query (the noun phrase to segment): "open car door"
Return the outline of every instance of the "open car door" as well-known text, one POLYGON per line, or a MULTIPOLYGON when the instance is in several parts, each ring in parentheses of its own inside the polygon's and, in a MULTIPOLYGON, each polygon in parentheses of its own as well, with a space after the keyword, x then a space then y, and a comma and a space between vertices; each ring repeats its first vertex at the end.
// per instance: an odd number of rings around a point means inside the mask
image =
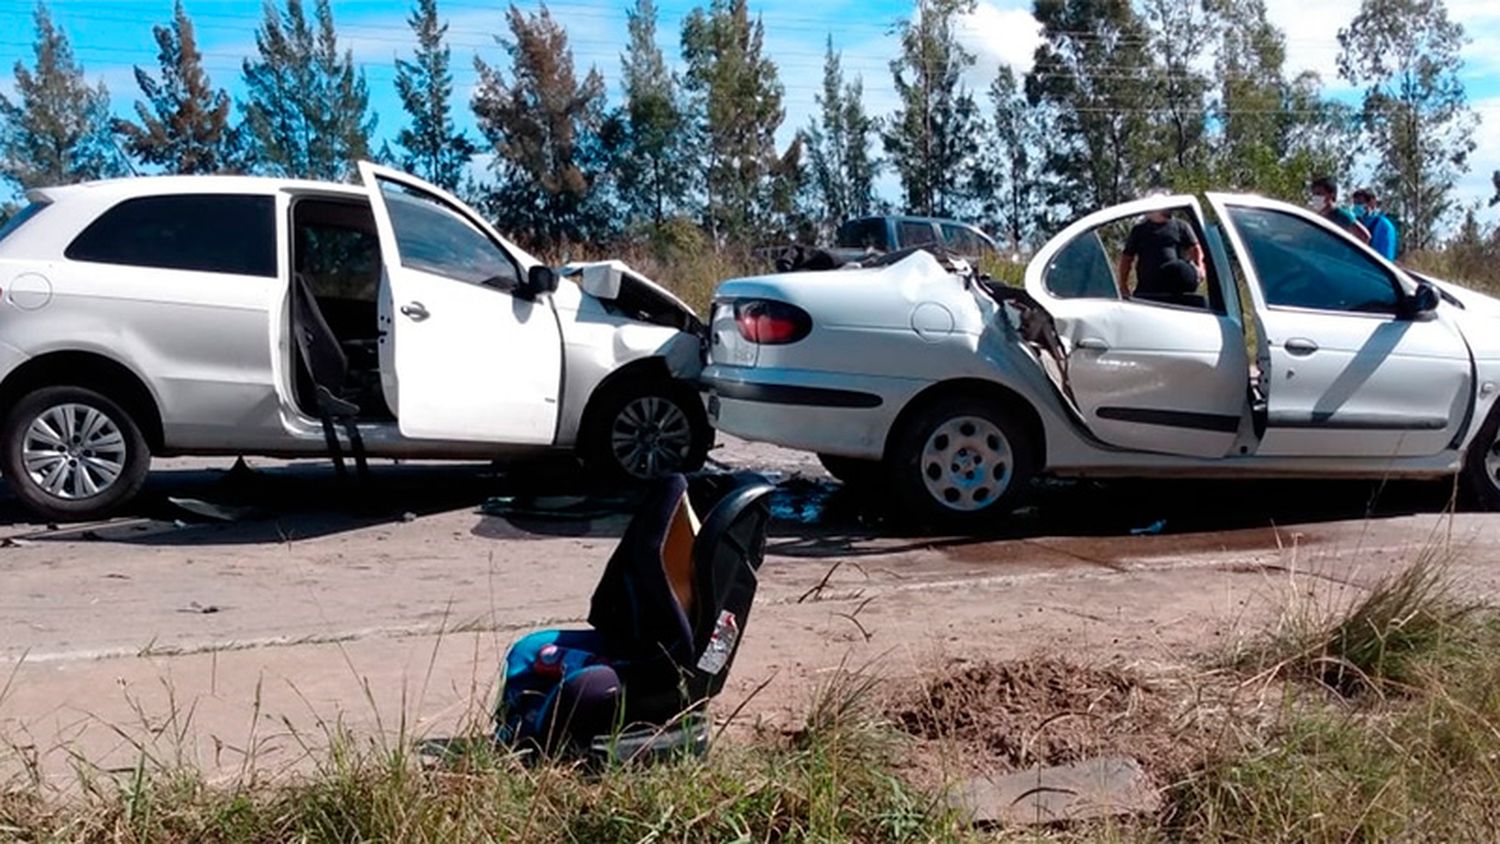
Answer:
POLYGON ((562 348, 559 324, 546 295, 527 296, 523 282, 529 269, 519 258, 520 254, 465 204, 440 189, 397 171, 364 162, 359 167, 376 219, 384 271, 380 289, 381 365, 384 391, 402 434, 409 438, 547 445, 555 440, 562 372, 562 348))
POLYGON ((1416 282, 1372 250, 1321 217, 1297 207, 1259 197, 1209 194, 1209 200, 1226 229, 1247 278, 1263 344, 1262 379, 1266 405, 1265 433, 1255 453, 1261 456, 1386 458, 1432 456, 1452 448, 1468 420, 1474 390, 1473 371, 1468 344, 1442 308, 1423 307, 1416 282))
POLYGON ((1192 196, 1163 196, 1102 210, 1071 225, 1041 249, 1026 270, 1026 291, 1053 316, 1064 348, 1063 388, 1074 401, 1092 435, 1108 445, 1138 451, 1199 457, 1223 457, 1235 450, 1242 424, 1249 420, 1249 361, 1237 307, 1232 306, 1233 284, 1227 268, 1217 268, 1212 257, 1205 256, 1208 273, 1196 292, 1150 297, 1143 294, 1122 297, 1116 273, 1128 234, 1147 212, 1164 210, 1191 227, 1200 246, 1206 241, 1202 209, 1192 196))

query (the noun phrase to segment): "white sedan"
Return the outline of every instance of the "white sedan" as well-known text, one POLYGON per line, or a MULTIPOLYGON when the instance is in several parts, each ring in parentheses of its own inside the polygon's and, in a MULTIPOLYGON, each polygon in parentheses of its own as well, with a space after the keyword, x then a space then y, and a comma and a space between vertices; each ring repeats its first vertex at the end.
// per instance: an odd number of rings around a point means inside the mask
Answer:
POLYGON ((1076 477, 1461 478, 1480 505, 1500 506, 1497 387, 1500 382, 1500 300, 1403 270, 1321 217, 1300 208, 1256 196, 1208 194, 1207 209, 1193 196, 1155 197, 1097 212, 1071 225, 1041 249, 1025 270, 1025 291, 996 287, 922 252, 883 267, 774 275, 725 281, 716 292, 705 381, 718 428, 739 436, 819 453, 831 473, 852 483, 884 484, 896 510, 934 522, 969 526, 1004 515, 1038 473, 1076 477), (1206 278, 1196 293, 1171 296, 1122 295, 1115 273, 1127 233, 1146 213, 1163 210, 1191 225, 1206 251, 1206 278))
POLYGON ((681 300, 617 263, 550 269, 499 234, 478 214, 448 193, 404 174, 366 163, 360 166, 363 186, 238 177, 169 177, 129 179, 34 191, 27 206, 0 231, 0 463, 11 490, 36 513, 52 519, 86 519, 108 514, 138 492, 154 455, 319 455, 331 453, 413 458, 491 459, 550 450, 575 450, 601 474, 642 477, 700 466, 713 435, 695 381, 702 367, 703 325, 681 300))

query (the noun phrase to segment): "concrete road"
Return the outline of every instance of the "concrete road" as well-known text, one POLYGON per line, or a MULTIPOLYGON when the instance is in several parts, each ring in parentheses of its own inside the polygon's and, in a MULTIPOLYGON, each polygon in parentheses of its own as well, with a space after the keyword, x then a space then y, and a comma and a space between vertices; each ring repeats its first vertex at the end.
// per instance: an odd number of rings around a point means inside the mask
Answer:
MULTIPOLYGON (((621 516, 563 520, 486 515, 479 507, 492 495, 575 494, 587 479, 553 466, 508 473, 472 466, 378 466, 375 499, 355 502, 324 464, 256 461, 252 478, 229 481, 226 461, 163 461, 138 512, 103 524, 56 528, 30 522, 12 499, 0 496, 0 767, 15 772, 30 764, 65 781, 76 763, 103 770, 131 770, 143 754, 164 764, 186 759, 228 776, 251 766, 270 772, 298 766, 338 728, 378 741, 447 735, 488 716, 499 660, 515 636, 538 627, 581 624, 594 583, 626 520, 621 516), (183 499, 214 503, 230 521, 214 519, 183 499)), ((1475 595, 1496 595, 1500 516, 1444 513, 1448 491, 1431 485, 1384 487, 1360 484, 1048 484, 1033 504, 986 537, 908 537, 886 526, 875 504, 835 485, 804 455, 729 440, 713 456, 724 464, 773 472, 784 478, 760 594, 720 715, 747 701, 742 718, 794 718, 818 680, 840 664, 869 665, 896 681, 949 660, 1008 657, 1046 649, 1086 660, 1178 663, 1259 629, 1295 594, 1311 592, 1321 602, 1353 600, 1365 585, 1428 548, 1445 547, 1457 575, 1475 595)))

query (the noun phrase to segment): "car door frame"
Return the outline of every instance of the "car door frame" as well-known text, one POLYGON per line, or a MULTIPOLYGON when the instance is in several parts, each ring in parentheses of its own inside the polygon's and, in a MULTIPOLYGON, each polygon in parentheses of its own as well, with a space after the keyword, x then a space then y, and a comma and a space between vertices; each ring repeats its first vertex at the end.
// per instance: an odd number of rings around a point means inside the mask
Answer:
MULTIPOLYGON (((367 161, 360 161, 359 173, 374 214, 381 247, 382 280, 378 311, 388 344, 383 347, 381 362, 383 384, 388 384, 388 403, 392 404, 403 438, 427 441, 483 441, 506 445, 543 446, 556 445, 561 424, 567 372, 564 338, 561 324, 550 291, 528 291, 526 287, 531 269, 542 263, 505 238, 463 201, 439 187, 404 172, 367 161), (544 396, 543 402, 551 406, 551 429, 544 439, 539 434, 520 437, 466 434, 462 432, 428 435, 407 434, 400 410, 399 375, 396 370, 397 324, 390 295, 392 289, 391 266, 401 267, 403 272, 418 272, 403 268, 395 231, 380 186, 381 179, 433 197, 504 251, 516 266, 517 280, 515 290, 495 292, 517 300, 529 300, 533 306, 545 312, 545 318, 552 327, 558 362, 557 383, 550 398, 544 396)), ((468 282, 434 276, 432 280, 455 284, 468 282)))
MULTIPOLYGON (((1276 379, 1279 375, 1277 348, 1292 358, 1293 352, 1285 346, 1290 338, 1277 337, 1278 327, 1267 323, 1272 315, 1299 315, 1333 321, 1356 320, 1386 324, 1437 322, 1451 332, 1464 354, 1446 359, 1457 362, 1470 378, 1453 399, 1470 405, 1458 427, 1458 438, 1465 432, 1472 409, 1474 388, 1472 356, 1460 330, 1444 314, 1414 315, 1408 306, 1417 292, 1418 283, 1400 268, 1360 240, 1322 216, 1295 205, 1256 195, 1208 192, 1206 198, 1221 224, 1248 287, 1260 347, 1258 355, 1266 391, 1267 411, 1260 455, 1270 457, 1425 457, 1440 452, 1429 449, 1413 450, 1401 448, 1413 432, 1433 432, 1436 412, 1422 417, 1412 416, 1404 422, 1395 413, 1390 418, 1402 425, 1391 425, 1380 419, 1353 418, 1347 421, 1327 420, 1278 419, 1275 403, 1276 379), (1387 272, 1397 296, 1397 310, 1391 314, 1355 311, 1343 311, 1270 304, 1243 236, 1228 211, 1233 207, 1272 211, 1293 217, 1338 238, 1387 272), (1344 455, 1338 454, 1338 439, 1361 432, 1386 434, 1387 445, 1344 455)), ((1453 416, 1451 404, 1441 415, 1451 424, 1453 416)), ((1446 436, 1439 438, 1447 443, 1455 438, 1446 436)), ((1445 433, 1449 425, 1439 426, 1445 433)))
MULTIPOLYGON (((1068 397, 1080 412, 1081 423, 1092 437, 1113 450, 1216 459, 1242 454, 1253 448, 1249 356, 1244 347, 1244 324, 1240 309, 1230 306, 1230 297, 1238 297, 1230 268, 1217 266, 1218 259, 1204 242, 1204 262, 1214 269, 1213 279, 1224 302, 1222 311, 1120 297, 1117 284, 1112 298, 1056 296, 1046 285, 1046 274, 1054 259, 1079 238, 1107 225, 1163 209, 1189 209, 1194 216, 1195 234, 1207 235, 1207 221, 1200 201, 1190 194, 1156 196, 1121 204, 1087 215, 1071 224, 1042 247, 1028 265, 1025 275, 1027 292, 1054 318, 1065 345, 1070 373, 1074 366, 1073 355, 1088 349, 1074 347, 1072 325, 1086 319, 1117 320, 1138 308, 1149 308, 1152 316, 1179 313, 1185 318, 1211 317, 1216 326, 1199 326, 1208 337, 1216 330, 1223 341, 1219 353, 1231 355, 1231 363, 1243 363, 1243 372, 1232 381, 1218 385, 1212 408, 1119 408, 1082 400, 1070 391, 1068 397)), ((1092 351, 1102 357, 1115 350, 1107 348, 1092 351)), ((1113 279, 1116 265, 1105 255, 1113 279)), ((1194 352, 1177 350, 1186 356, 1194 352)), ((1198 367, 1200 374, 1210 368, 1198 367)), ((1221 360, 1215 368, 1225 368, 1221 360)))

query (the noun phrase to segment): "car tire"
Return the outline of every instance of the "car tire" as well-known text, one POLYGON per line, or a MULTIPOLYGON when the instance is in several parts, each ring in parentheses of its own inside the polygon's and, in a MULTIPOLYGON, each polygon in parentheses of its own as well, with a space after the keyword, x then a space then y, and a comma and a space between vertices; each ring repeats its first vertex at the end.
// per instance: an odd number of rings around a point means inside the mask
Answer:
POLYGON ((1496 409, 1490 416, 1470 445, 1465 461, 1463 484, 1471 500, 1477 508, 1490 511, 1500 510, 1500 409, 1496 409))
POLYGON ((885 465, 894 499, 896 515, 924 526, 967 530, 996 524, 1013 509, 1026 492, 1038 468, 1037 452, 1027 429, 1014 414, 995 401, 958 396, 939 399, 909 418, 895 436, 885 465))
POLYGON ((585 465, 612 481, 641 481, 674 472, 695 472, 704 465, 714 435, 701 398, 689 385, 664 378, 631 378, 611 385, 595 398, 578 446, 585 465))
POLYGON ((0 425, 0 466, 13 492, 29 510, 46 519, 61 522, 95 520, 109 516, 138 495, 149 471, 152 454, 139 426, 127 410, 111 398, 94 390, 73 386, 47 386, 28 393, 17 402, 0 425))
POLYGON ((884 464, 880 461, 825 454, 817 454, 819 461, 828 474, 847 486, 867 488, 879 483, 884 470, 884 464))

